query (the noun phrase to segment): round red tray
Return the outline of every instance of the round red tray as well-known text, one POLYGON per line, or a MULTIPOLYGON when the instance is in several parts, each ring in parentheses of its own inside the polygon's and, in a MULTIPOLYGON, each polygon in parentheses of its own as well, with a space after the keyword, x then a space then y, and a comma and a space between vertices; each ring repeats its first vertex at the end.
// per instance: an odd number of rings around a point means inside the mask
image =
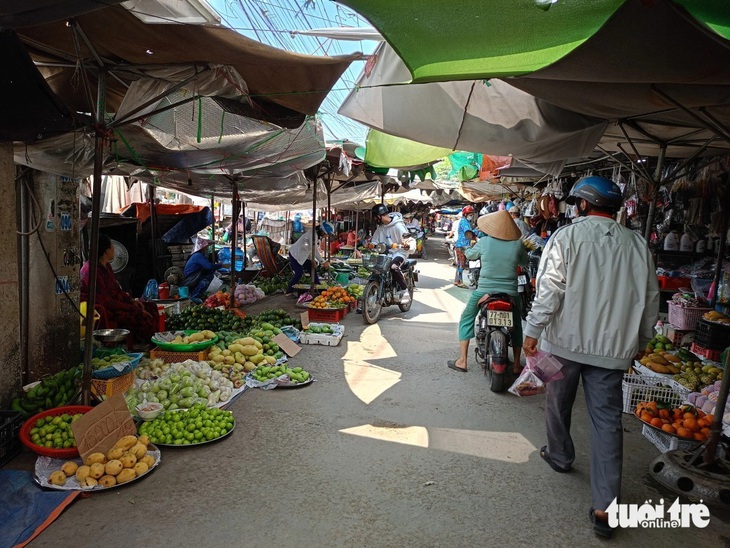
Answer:
POLYGON ((90 406, 75 405, 55 408, 44 411, 29 418, 22 426, 19 434, 21 442, 36 453, 53 458, 66 459, 79 456, 78 448, 74 447, 62 449, 50 448, 37 445, 31 441, 30 432, 38 420, 42 418, 59 416, 65 413, 71 415, 78 413, 86 413, 94 408, 90 406))

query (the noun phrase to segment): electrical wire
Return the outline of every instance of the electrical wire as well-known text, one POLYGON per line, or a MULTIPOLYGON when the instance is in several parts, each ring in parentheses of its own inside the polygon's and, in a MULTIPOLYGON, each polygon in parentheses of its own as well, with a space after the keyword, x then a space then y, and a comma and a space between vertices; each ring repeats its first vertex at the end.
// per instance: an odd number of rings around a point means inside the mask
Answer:
POLYGON ((25 176, 29 170, 29 168, 27 168, 16 177, 16 182, 24 184, 33 204, 34 204, 37 209, 39 213, 39 218, 38 222, 35 227, 29 232, 23 232, 16 229, 16 234, 23 236, 29 236, 33 234, 38 232, 42 224, 42 209, 40 205, 35 197, 26 177, 25 176))

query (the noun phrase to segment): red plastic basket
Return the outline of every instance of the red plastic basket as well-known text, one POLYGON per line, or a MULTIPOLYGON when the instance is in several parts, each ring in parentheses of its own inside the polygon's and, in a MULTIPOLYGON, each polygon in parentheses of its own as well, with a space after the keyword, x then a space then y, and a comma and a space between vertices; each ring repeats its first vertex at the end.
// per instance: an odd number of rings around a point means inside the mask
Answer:
POLYGON ((65 414, 86 413, 94 408, 90 406, 65 406, 47 410, 37 414, 28 419, 22 426, 20 430, 20 439, 23 444, 38 454, 52 458, 65 459, 73 458, 79 456, 78 449, 75 447, 60 449, 39 446, 32 442, 30 436, 30 431, 38 420, 42 418, 59 416, 65 414))
POLYGON ((681 330, 695 330, 697 323, 707 311, 712 310, 709 308, 691 308, 678 305, 671 301, 668 301, 668 317, 669 323, 681 330))
POLYGON ((697 344, 698 343, 693 343, 691 347, 691 352, 699 356, 712 361, 719 362, 723 351, 723 349, 718 350, 706 348, 697 344))
POLYGON ((347 312, 347 308, 331 309, 308 308, 308 316, 310 322, 337 323, 344 318, 347 312))

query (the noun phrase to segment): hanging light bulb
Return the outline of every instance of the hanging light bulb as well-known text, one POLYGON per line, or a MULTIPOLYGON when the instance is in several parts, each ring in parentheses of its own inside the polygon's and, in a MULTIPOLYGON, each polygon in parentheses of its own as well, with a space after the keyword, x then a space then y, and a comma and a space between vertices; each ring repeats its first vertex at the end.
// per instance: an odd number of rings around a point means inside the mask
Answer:
POLYGON ((548 11, 552 5, 557 3, 559 1, 557 0, 535 0, 535 5, 544 11, 548 11))

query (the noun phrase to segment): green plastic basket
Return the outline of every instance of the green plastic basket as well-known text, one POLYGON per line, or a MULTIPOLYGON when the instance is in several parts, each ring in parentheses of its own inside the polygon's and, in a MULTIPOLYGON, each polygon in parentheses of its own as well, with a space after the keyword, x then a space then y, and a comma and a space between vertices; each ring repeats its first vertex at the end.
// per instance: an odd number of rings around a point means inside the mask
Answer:
MULTIPOLYGON (((218 337, 217 334, 214 338, 207 341, 190 344, 175 344, 163 341, 158 339, 153 336, 151 342, 158 346, 160 349, 179 352, 194 352, 207 349, 218 341, 218 337)), ((201 330, 185 330, 182 332, 186 335, 190 335, 198 332, 201 330)))

